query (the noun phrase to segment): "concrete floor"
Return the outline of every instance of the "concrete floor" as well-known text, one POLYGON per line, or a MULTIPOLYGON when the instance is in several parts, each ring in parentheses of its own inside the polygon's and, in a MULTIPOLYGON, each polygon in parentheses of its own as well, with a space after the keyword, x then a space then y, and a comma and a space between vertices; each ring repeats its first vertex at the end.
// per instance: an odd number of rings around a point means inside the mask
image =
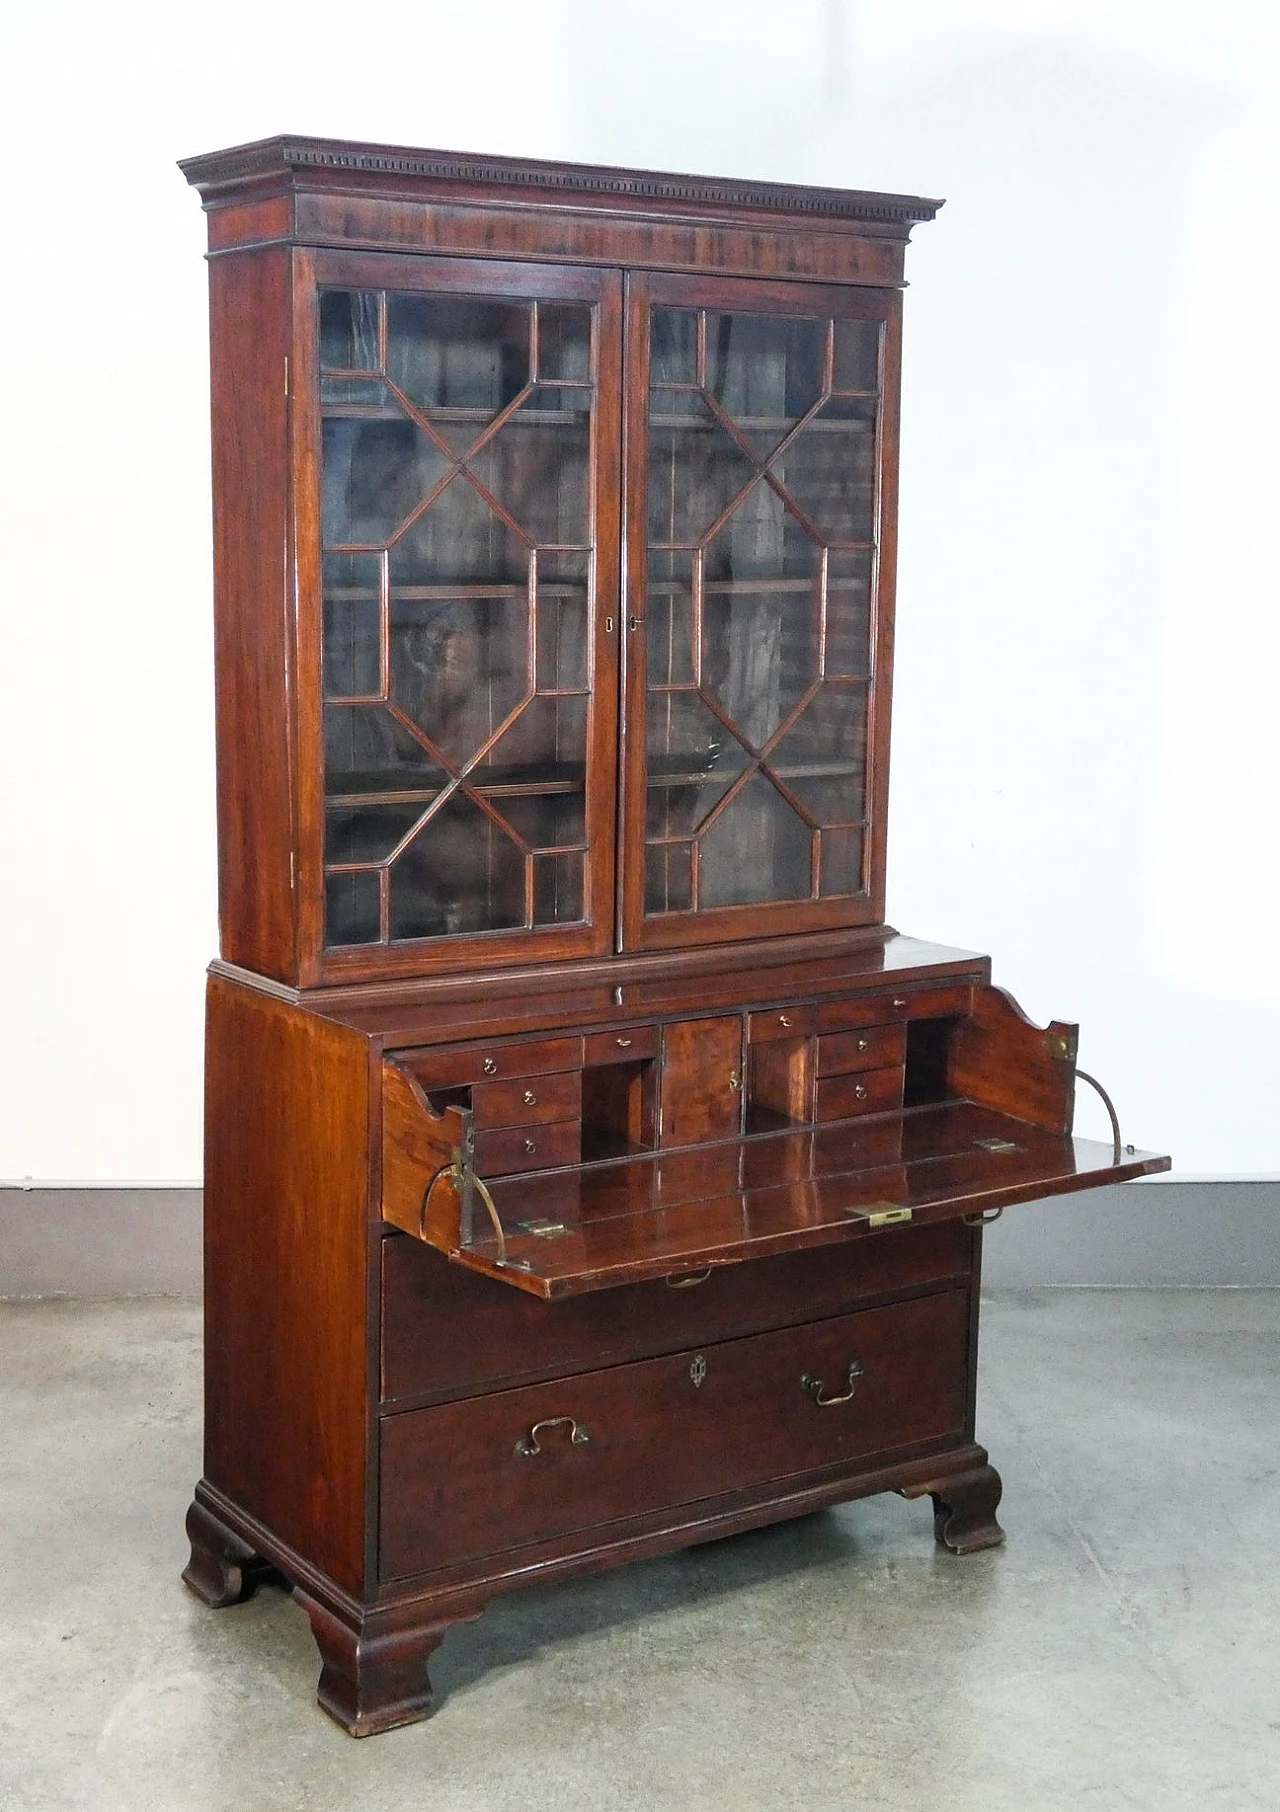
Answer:
POLYGON ((303 1617, 278 1590, 220 1614, 206 1611, 179 1585, 183 1516, 199 1463, 199 1309, 180 1300, 0 1305, 0 1535, 5 1597, 0 1647, 0 1807, 305 1812, 649 1812, 851 1811, 1046 1812, 1059 1808, 1224 1809, 1280 1806, 1280 1571, 1276 1565, 1280 1292, 1030 1292, 996 1297, 986 1312, 979 1433, 1005 1476, 1006 1549, 959 1560, 934 1548, 927 1505, 879 1498, 578 1584, 511 1597, 449 1637, 432 1664, 439 1710, 432 1722, 354 1743, 314 1708, 316 1657, 303 1617))

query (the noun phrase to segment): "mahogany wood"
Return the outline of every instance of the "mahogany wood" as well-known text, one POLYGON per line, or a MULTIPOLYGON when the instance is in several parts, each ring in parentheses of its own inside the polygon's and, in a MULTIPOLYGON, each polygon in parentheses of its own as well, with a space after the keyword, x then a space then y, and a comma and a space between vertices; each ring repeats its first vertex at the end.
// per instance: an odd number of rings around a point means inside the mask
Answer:
POLYGON ((901 1107, 903 1095, 903 1071, 900 1067, 829 1075, 818 1079, 815 1090, 814 1118, 821 1121, 838 1120, 857 1115, 881 1112, 901 1107))
POLYGON ((816 1073, 820 1078, 891 1066, 901 1066, 905 1060, 905 1032, 902 1026, 869 1026, 859 1031, 821 1036, 817 1039, 816 1056, 816 1073))
POLYGON ((364 1581, 368 1395, 366 1242, 370 1151, 370 1080, 367 1047, 360 1037, 313 1015, 211 978, 207 996, 205 1296, 205 1473, 207 1480, 312 1558, 340 1586, 358 1593, 364 1581))
POLYGON ((664 1147, 691 1145, 734 1135, 739 1129, 742 1106, 742 1025, 737 1017, 678 1021, 667 1026, 663 1035, 660 1140, 664 1147))
MULTIPOLYGON (((427 1659, 448 1628, 508 1589, 583 1573, 888 1489, 933 1498, 937 1539, 957 1553, 996 1543, 1000 1481, 974 1434, 983 1211, 1153 1172, 1168 1160, 1070 1139, 1075 1028, 1033 1026, 991 982, 987 957, 902 937, 883 924, 903 263, 907 235, 940 204, 911 198, 279 137, 188 162, 209 213, 221 943, 208 990, 205 1470, 189 1515, 188 1586, 212 1608, 235 1604, 278 1570, 309 1619, 322 1660, 319 1703, 357 1736, 418 1719, 432 1709, 427 1659), (815 844, 806 900, 647 913, 645 715, 649 308, 655 303, 742 315, 878 322, 879 360, 878 444, 857 484, 878 487, 873 536, 821 544, 873 552, 866 749, 816 774, 866 772, 860 888, 835 897, 815 844), (593 362, 541 393, 551 415, 588 374, 596 395, 587 466, 592 526, 584 685, 542 675, 542 568, 484 565, 517 518, 500 495, 404 593, 423 613, 527 596, 512 672, 545 697, 586 697, 586 751, 555 703, 554 756, 514 765, 476 793, 461 745, 438 768, 491 828, 498 795, 537 805, 530 848, 586 847, 582 906, 560 867, 536 930, 509 912, 493 928, 364 944, 331 940, 325 900, 325 612, 377 598, 378 687, 338 685, 337 709, 384 709, 392 691, 392 551, 410 521, 379 499, 439 466, 454 483, 471 454, 443 438, 517 404, 558 304, 593 311, 593 362), (386 293, 458 323, 456 393, 413 366, 394 406, 366 386, 391 380, 391 305, 358 301, 386 293), (325 467, 323 418, 395 423, 417 450, 408 466, 325 467), (325 576, 322 515, 354 525, 359 477, 379 582, 325 576), (320 396, 321 289, 348 292, 353 325, 320 396), (484 309, 527 324, 507 372, 508 329, 485 341, 484 309), (581 797, 584 832, 557 804, 581 797)), ((351 874, 391 860, 386 837, 417 838, 447 803, 416 753, 359 767, 351 742, 333 810, 404 810, 373 855, 327 860, 351 874)), ((491 658, 485 734, 496 740, 518 699, 491 658)), ((764 485, 740 401, 719 424, 764 485)), ((810 396, 826 395, 840 341, 833 326, 810 396)), ((523 532, 520 544, 570 554, 580 540, 523 532)), ((849 840, 832 874, 852 889, 859 846, 849 840)), ((364 531, 326 532, 325 548, 365 548, 364 531)), ((569 483, 571 464, 533 471, 520 482, 569 483)), ((463 906, 463 870, 444 862, 441 880, 463 906)), ((392 920, 386 879, 373 915, 384 938, 392 920)), ((774 893, 805 885, 784 863, 774 893)))
POLYGON ((802 1326, 387 1418, 382 1425, 381 1555, 384 1578, 426 1573, 450 1563, 605 1524, 640 1510, 716 1496, 735 1488, 846 1464, 853 1458, 960 1434, 963 1425, 967 1298, 961 1290, 802 1326), (822 1380, 831 1399, 848 1390, 847 1373, 854 1364, 864 1369, 848 1401, 818 1404, 802 1382, 807 1375, 822 1380))
POLYGON ((382 1368, 384 1402, 389 1406, 408 1407, 647 1357, 708 1341, 757 1332, 872 1305, 888 1296, 968 1279, 969 1232, 959 1221, 918 1228, 895 1228, 831 1248, 710 1269, 568 1299, 553 1306, 455 1265, 446 1264, 415 1240, 393 1236, 383 1241, 382 1368))

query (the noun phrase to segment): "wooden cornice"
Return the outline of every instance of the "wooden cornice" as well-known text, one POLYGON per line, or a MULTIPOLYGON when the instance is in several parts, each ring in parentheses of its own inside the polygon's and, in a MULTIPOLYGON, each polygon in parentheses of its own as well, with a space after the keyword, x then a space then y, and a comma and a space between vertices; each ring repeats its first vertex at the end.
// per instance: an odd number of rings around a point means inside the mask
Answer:
POLYGON ((507 187, 530 196, 604 205, 667 204, 681 208, 746 209, 863 223, 905 237, 914 223, 933 219, 942 201, 906 195, 558 163, 535 159, 497 157, 284 135, 180 161, 179 167, 208 203, 272 182, 318 181, 340 188, 344 179, 397 187, 507 187))

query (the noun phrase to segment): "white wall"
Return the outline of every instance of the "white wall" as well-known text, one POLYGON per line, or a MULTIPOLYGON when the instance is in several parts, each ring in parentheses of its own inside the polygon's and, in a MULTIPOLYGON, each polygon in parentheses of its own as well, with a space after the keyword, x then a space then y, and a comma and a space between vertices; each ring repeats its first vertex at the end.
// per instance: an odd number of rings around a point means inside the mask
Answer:
POLYGON ((213 11, 48 0, 7 26, 3 375, 0 945, 8 954, 0 1054, 0 1178, 115 1181, 198 1177, 202 969, 215 944, 203 218, 173 159, 283 130, 922 192, 950 198, 909 257, 898 682, 889 915, 902 929, 995 952, 998 976, 1034 1015, 1082 1020, 1082 1061, 1113 1087, 1130 1136, 1174 1151, 1184 1172, 1280 1172, 1280 967, 1276 935, 1277 712, 1275 215, 1280 27, 1274 7, 1043 0, 653 0, 642 10, 578 2, 312 6, 232 0, 213 11))

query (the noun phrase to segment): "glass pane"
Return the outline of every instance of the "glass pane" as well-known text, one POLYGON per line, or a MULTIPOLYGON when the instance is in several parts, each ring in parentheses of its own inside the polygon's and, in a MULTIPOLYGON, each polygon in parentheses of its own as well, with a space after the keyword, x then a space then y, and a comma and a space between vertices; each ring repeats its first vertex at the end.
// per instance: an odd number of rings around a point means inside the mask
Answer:
POLYGON ((871 667, 871 597, 873 562, 871 551, 860 552, 832 552, 829 558, 824 665, 824 672, 831 677, 868 677, 871 667))
POLYGON ((866 732, 866 693, 862 687, 825 685, 770 754, 769 765, 820 823, 860 821, 864 815, 866 732))
POLYGON ((859 391, 875 393, 879 386, 879 358, 882 329, 880 322, 870 321, 836 320, 834 324, 834 364, 833 387, 839 391, 859 391))
POLYGON ((857 401, 839 405, 825 405, 771 467, 771 473, 824 540, 832 542, 870 542, 874 530, 875 404, 857 401), (843 408, 855 413, 839 413, 843 408))
POLYGON ((696 692, 670 692, 650 697, 647 730, 648 836, 685 835, 698 826, 736 777, 748 766, 749 757, 744 747, 723 726, 696 692))
POLYGON ((701 839, 700 870, 700 904, 703 909, 753 903, 763 898, 774 901, 808 899, 811 892, 812 832, 764 777, 758 774, 749 781, 708 828, 701 839))
POLYGON ((647 683, 650 687, 692 684, 695 678, 693 659, 693 555, 687 552, 653 552, 648 560, 646 617, 647 683))
POLYGON ((825 320, 711 313, 707 317, 707 388, 762 456, 770 452, 799 418, 812 407, 822 393, 827 327, 825 320))
POLYGON ((323 533, 325 545, 385 545, 448 469, 448 461, 415 422, 394 407, 378 413, 326 413, 323 425, 323 533))
POLYGON ((438 601, 421 595, 423 588, 396 588, 391 593, 391 699, 450 761, 460 768, 474 760, 520 704, 528 690, 527 655, 528 596, 513 588, 509 595, 484 595, 438 601))
POLYGON ((539 555, 537 562, 537 685, 542 692, 585 689, 588 683, 588 591, 587 580, 589 556, 553 553, 539 555))
POLYGON ((882 323, 664 307, 651 315, 647 528, 646 912, 689 911, 862 891, 868 686, 871 677, 878 401, 882 323))
POLYGON ((472 444, 485 423, 516 398, 529 381, 532 305, 527 302, 504 302, 471 297, 393 294, 388 297, 387 374, 410 401, 432 419, 432 424, 458 453, 472 444))
POLYGON ((523 707, 476 772, 476 780, 522 779, 530 784, 546 778, 561 784, 585 784, 587 701, 586 696, 548 697, 537 695, 523 707))
POLYGON ((349 945, 376 942, 380 939, 380 875, 375 871, 366 873, 327 875, 326 880, 326 935, 329 946, 349 945))
POLYGON ((865 892, 862 875, 863 831, 858 828, 824 830, 821 834, 820 894, 824 897, 865 892))
POLYGON ((556 304, 544 302, 538 305, 538 346, 537 375, 540 380, 556 380, 570 382, 589 382, 591 374, 590 341, 590 309, 579 304, 556 304))
POLYGON ((327 860, 330 869, 369 864, 366 875, 329 875, 330 941, 417 938, 575 921, 584 910, 589 619, 593 309, 583 303, 335 290, 321 302, 323 502, 325 641, 327 860), (380 924, 380 888, 389 898, 389 928, 380 924))
POLYGON ((534 865, 534 923, 538 925, 580 921, 584 915, 584 856, 575 854, 536 858, 534 865))
POLYGON ((583 845, 585 838, 585 792, 581 785, 563 782, 563 790, 516 793, 513 783, 499 781, 486 785, 484 768, 473 777, 476 789, 484 794, 521 841, 531 850, 550 850, 583 845))
POLYGON ((676 384, 693 385, 697 383, 697 345, 698 311, 655 308, 651 312, 650 385, 676 384))
POLYGON ((331 803, 326 813, 325 861, 334 865, 385 862, 424 814, 427 802, 409 801, 401 803, 363 803, 356 809, 331 803))
POLYGON ((377 292, 324 291, 320 297, 320 361, 322 368, 331 369, 375 371, 379 369, 378 296, 377 292))
POLYGON ((323 556, 324 633, 323 638, 324 691, 331 698, 380 696, 381 690, 381 557, 377 555, 330 555, 323 556))
POLYGON ((530 541, 550 545, 583 545, 587 538, 589 431, 591 392, 585 389, 538 386, 468 465, 530 541))
POLYGON ((687 407, 678 417, 651 411, 649 439, 648 528, 650 541, 659 544, 689 544, 703 539, 742 490, 751 483, 756 470, 702 400, 690 394, 687 407))
POLYGON ((431 794, 447 779, 443 769, 384 705, 345 706, 329 704, 324 708, 326 791, 328 798, 366 798, 386 794, 431 794))
POLYGON ((649 846, 646 851, 645 912, 651 914, 690 910, 692 906, 692 845, 688 843, 669 845, 649 846))
POLYGON ((434 815, 390 868, 391 939, 440 936, 516 927, 525 924, 525 858, 510 837, 497 827, 476 802, 457 791, 434 815))

